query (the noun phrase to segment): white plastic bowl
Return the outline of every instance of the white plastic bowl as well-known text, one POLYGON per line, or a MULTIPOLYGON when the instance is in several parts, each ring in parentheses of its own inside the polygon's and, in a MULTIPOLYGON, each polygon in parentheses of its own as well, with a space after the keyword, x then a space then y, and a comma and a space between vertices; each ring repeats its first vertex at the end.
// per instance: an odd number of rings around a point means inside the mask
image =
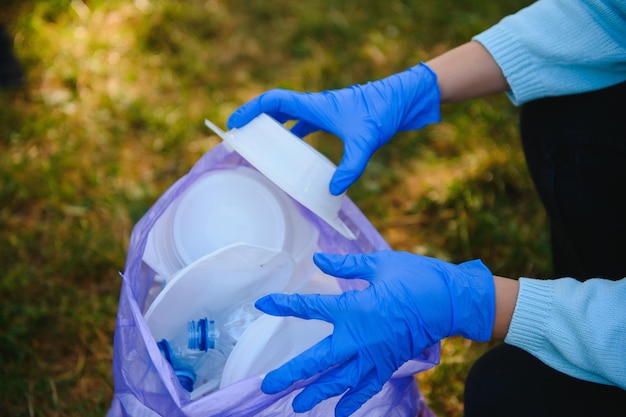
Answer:
POLYGON ((204 123, 218 135, 232 148, 284 191, 318 216, 345 237, 351 239, 356 238, 352 232, 339 217, 339 213, 343 196, 333 196, 329 190, 329 184, 336 167, 333 163, 307 143, 296 136, 278 122, 266 114, 261 114, 243 127, 225 132, 207 119, 204 123))
POLYGON ((287 234, 285 244, 285 251, 289 253, 294 259, 296 266, 293 276, 284 292, 297 292, 302 286, 306 284, 317 269, 312 260, 313 255, 315 251, 319 250, 318 242, 320 233, 319 229, 304 213, 304 209, 287 194, 272 184, 272 185, 283 198, 288 216, 287 227, 287 234))
POLYGON ((228 358, 221 378, 220 389, 253 375, 263 376, 268 372, 280 366, 317 343, 332 333, 333 327, 330 323, 317 320, 304 320, 293 317, 277 317, 263 314, 245 331, 228 358))
POLYGON ((287 231, 287 214, 282 198, 271 187, 267 179, 253 169, 243 167, 232 170, 212 171, 199 179, 181 195, 174 214, 171 227, 175 249, 185 264, 189 264, 199 258, 220 248, 239 242, 280 250, 284 249, 287 231))
POLYGON ((258 171, 248 167, 237 167, 236 169, 215 171, 201 178, 169 206, 150 231, 143 259, 156 273, 160 281, 168 282, 180 270, 202 256, 229 245, 241 242, 285 251, 293 257, 296 263, 296 269, 286 291, 292 292, 304 286, 315 270, 311 258, 318 244, 319 230, 304 213, 305 209, 258 171))
POLYGON ((185 266, 185 264, 176 251, 171 234, 171 224, 177 201, 174 201, 156 221, 148 236, 146 246, 143 257, 143 261, 154 270, 160 281, 168 281, 174 274, 185 266))
MULTIPOLYGON (((221 377, 220 387, 223 388, 246 378, 254 376, 263 376, 268 372, 278 367, 331 334, 333 330, 332 324, 321 320, 305 320, 294 317, 276 317, 263 314, 246 329, 235 346, 228 358, 221 377)), ((317 269, 304 287, 300 288, 298 292, 306 294, 338 294, 342 292, 337 280, 317 269)))

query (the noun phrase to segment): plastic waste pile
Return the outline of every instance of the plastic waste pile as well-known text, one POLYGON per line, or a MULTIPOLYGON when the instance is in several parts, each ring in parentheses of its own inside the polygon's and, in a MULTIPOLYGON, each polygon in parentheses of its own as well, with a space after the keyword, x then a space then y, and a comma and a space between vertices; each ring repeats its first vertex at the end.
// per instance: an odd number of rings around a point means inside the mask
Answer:
MULTIPOLYGON (((224 132, 208 121, 207 125, 224 141, 201 157, 188 172, 173 184, 142 217, 132 230, 122 281, 114 339, 113 371, 115 391, 107 417, 164 416, 177 417, 297 417, 291 407, 292 400, 308 382, 301 380, 279 394, 266 395, 259 389, 263 376, 332 333, 332 325, 323 321, 264 315, 253 306, 257 298, 272 292, 337 294, 346 291, 363 289, 367 284, 359 280, 341 280, 324 274, 312 263, 312 254, 317 251, 336 253, 362 252, 389 249, 388 245, 350 198, 330 195, 327 187, 336 166, 267 115, 261 115, 242 128, 224 132)), ((439 345, 401 366, 377 394, 355 413, 354 417, 395 416, 402 417, 432 417, 417 386, 414 374, 430 368, 439 361, 439 345)), ((320 403, 305 415, 312 417, 331 416, 339 397, 333 397, 320 403)))
POLYGON ((255 135, 239 132, 223 132, 211 123, 206 123, 239 152, 247 155, 262 172, 252 167, 238 167, 213 171, 200 178, 171 204, 150 232, 143 260, 155 272, 156 276, 145 318, 164 358, 170 363, 181 385, 195 398, 246 377, 251 373, 264 374, 331 333, 333 327, 323 322, 300 322, 294 327, 287 318, 263 318, 253 305, 255 299, 272 292, 309 291, 335 293, 341 291, 332 279, 323 286, 314 284, 305 289, 316 270, 312 262, 313 251, 318 250, 319 230, 306 215, 307 208, 297 201, 303 202, 339 233, 350 240, 355 236, 338 216, 341 200, 326 191, 334 166, 304 142, 297 139, 296 148, 285 150, 303 166, 309 161, 304 185, 298 182, 298 174, 293 167, 284 168, 268 154, 262 154, 263 141, 258 135, 285 142, 284 146, 294 146, 291 134, 264 114, 247 129, 255 135), (279 340, 292 340, 286 352, 284 342, 275 343, 281 355, 267 353, 264 348, 285 331, 289 332, 279 340))

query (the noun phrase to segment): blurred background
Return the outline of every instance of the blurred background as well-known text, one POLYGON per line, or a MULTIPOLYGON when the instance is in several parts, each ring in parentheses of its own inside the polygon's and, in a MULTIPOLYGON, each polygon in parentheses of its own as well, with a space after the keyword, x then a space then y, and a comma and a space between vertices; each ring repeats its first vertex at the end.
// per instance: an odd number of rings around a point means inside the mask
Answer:
MULTIPOLYGON (((220 142, 202 124, 206 117, 224 128, 228 115, 243 102, 272 87, 315 92, 378 79, 419 63, 459 44, 530 2, 526 0, 481 1, 477 0, 323 0, 312 2, 244 0, 48 0, 2 0, 0 7, 1 42, 0 75, 0 411, 7 416, 103 416, 107 411, 113 390, 111 369, 113 332, 125 252, 132 227, 153 202, 203 154, 220 142)), ((503 94, 443 107, 443 122, 415 132, 401 133, 375 155, 365 174, 348 193, 392 247, 457 262, 479 257, 497 274, 514 277, 546 275, 550 267, 546 221, 525 166, 517 128, 517 110, 503 94)), ((431 408, 441 417, 463 415, 463 381, 472 362, 490 346, 454 338, 443 341, 441 365, 416 377, 431 408)), ((317 133, 306 139, 337 163, 343 144, 333 136, 317 133)))

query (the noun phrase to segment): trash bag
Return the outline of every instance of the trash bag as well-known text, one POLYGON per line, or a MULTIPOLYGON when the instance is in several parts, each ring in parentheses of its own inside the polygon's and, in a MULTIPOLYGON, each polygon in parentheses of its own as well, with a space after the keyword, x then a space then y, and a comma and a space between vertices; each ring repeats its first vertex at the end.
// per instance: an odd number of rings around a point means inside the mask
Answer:
MULTIPOLYGON (((189 392, 182 387, 172 368, 159 349, 144 318, 145 312, 155 280, 155 272, 142 261, 150 231, 169 205, 199 178, 211 171, 249 165, 247 161, 221 143, 203 156, 189 172, 172 185, 144 215, 134 227, 131 235, 122 281, 114 339, 113 373, 114 377, 114 396, 107 416, 152 417, 157 416, 218 417, 270 417, 331 416, 339 397, 327 399, 306 414, 294 414, 291 405, 293 399, 308 381, 298 382, 284 392, 272 395, 263 394, 260 388, 262 376, 252 376, 193 400, 189 392)), ((405 363, 384 386, 381 392, 364 404, 353 416, 395 416, 400 417, 433 416, 418 388, 414 375, 437 365, 441 347, 437 343, 420 357, 405 363)), ((354 240, 347 239, 309 212, 309 218, 319 229, 318 246, 322 251, 336 253, 368 252, 389 249, 388 245, 353 202, 347 196, 341 204, 340 217, 356 236, 354 240)), ((364 288, 364 281, 337 279, 341 291, 364 288)))

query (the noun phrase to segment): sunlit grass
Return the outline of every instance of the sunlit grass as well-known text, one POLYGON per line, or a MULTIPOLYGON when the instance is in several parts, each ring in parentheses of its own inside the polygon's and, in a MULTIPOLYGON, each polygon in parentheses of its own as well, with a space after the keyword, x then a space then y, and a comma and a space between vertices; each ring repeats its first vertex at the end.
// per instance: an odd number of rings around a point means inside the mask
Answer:
MULTIPOLYGON (((475 1, 322 1, 318 2, 194 0, 183 2, 161 0, 57 1, 12 1, 0 17, 14 32, 16 50, 28 73, 25 87, 0 93, 0 263, 2 267, 0 343, 0 407, 6 415, 68 416, 105 414, 113 391, 111 370, 112 342, 119 285, 117 271, 123 267, 128 236, 133 225, 161 193, 219 141, 202 126, 205 116, 223 127, 230 112, 254 95, 273 87, 315 91, 372 80, 409 67, 463 41, 528 2, 519 0, 491 3, 475 1)), ((544 218, 527 174, 518 138, 516 109, 502 96, 444 107, 444 122, 416 132, 403 133, 375 155, 365 174, 348 193, 395 249, 407 250, 458 262, 479 256, 497 273, 510 276, 541 275, 549 268, 544 218)), ((472 362, 488 346, 452 338, 444 343, 442 365, 419 376, 420 386, 432 407, 442 416, 461 416, 463 380, 472 362)), ((318 133, 309 140, 336 162, 342 153, 339 140, 318 133)))

